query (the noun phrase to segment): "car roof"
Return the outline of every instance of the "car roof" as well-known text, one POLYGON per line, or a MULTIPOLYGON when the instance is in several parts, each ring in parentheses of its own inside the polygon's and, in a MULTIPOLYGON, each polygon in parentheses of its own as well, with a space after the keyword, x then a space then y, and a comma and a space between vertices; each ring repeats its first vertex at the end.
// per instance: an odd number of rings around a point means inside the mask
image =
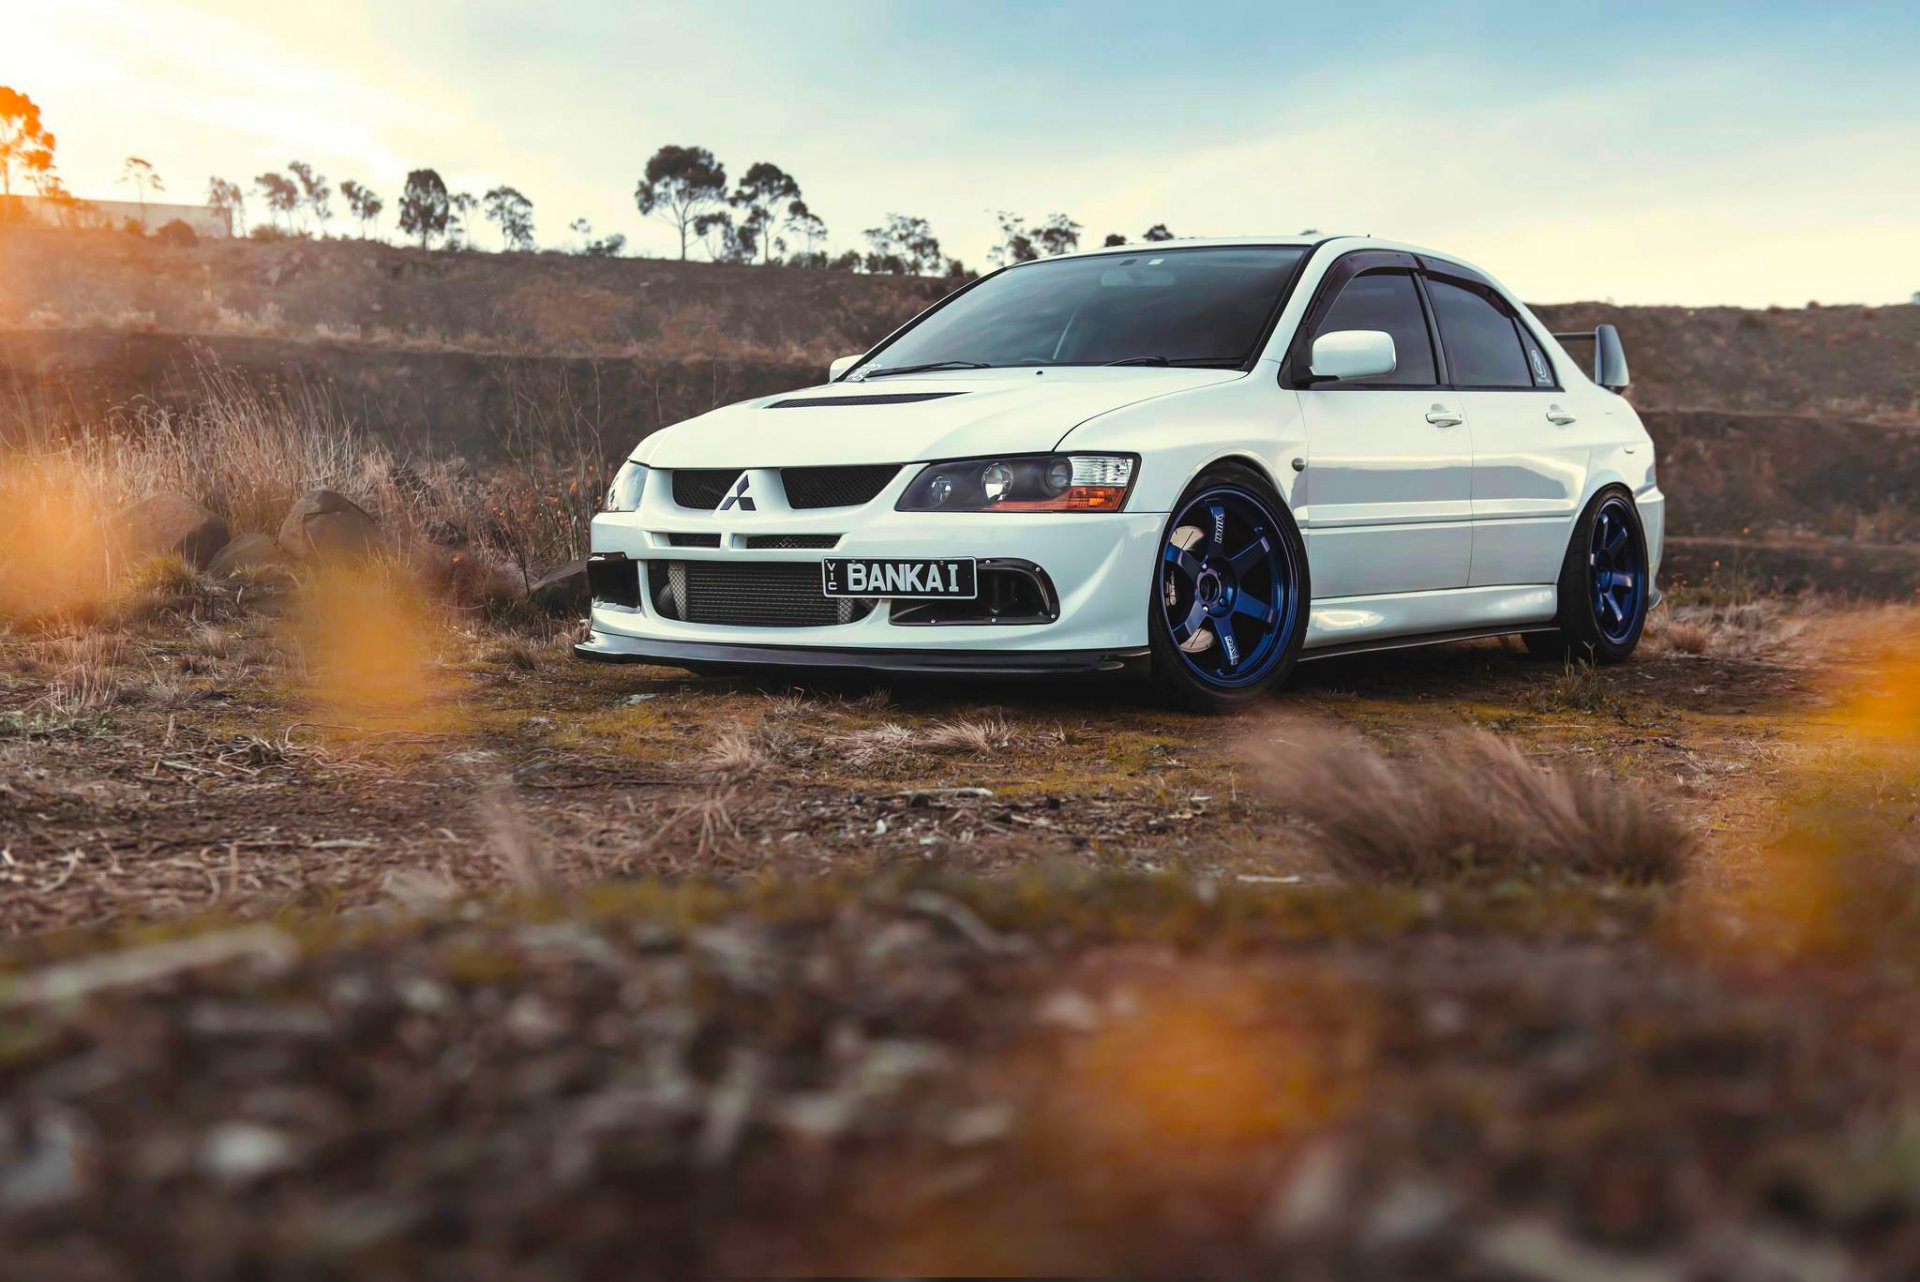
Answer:
POLYGON ((1295 235, 1250 235, 1204 238, 1178 238, 1166 241, 1138 242, 1120 246, 1105 246, 1031 260, 1013 267, 1065 259, 1202 247, 1218 248, 1276 246, 1327 247, 1337 254, 1357 249, 1371 249, 1412 254, 1445 261, 1472 270, 1492 282, 1495 277, 1460 255, 1412 244, 1382 239, 1368 235, 1307 233, 1295 235))

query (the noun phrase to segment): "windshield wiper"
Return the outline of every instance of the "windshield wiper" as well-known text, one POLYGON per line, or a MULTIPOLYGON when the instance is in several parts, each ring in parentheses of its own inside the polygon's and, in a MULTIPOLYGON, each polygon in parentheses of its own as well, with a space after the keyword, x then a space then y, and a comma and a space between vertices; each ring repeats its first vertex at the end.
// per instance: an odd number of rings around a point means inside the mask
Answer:
POLYGON ((1123 366, 1138 365, 1167 366, 1171 363, 1165 356, 1136 356, 1102 363, 1106 366, 1123 366))
POLYGON ((895 367, 879 367, 866 371, 862 378, 869 378, 892 375, 901 375, 950 369, 978 369, 993 368, 989 363, 959 360, 950 360, 895 367))

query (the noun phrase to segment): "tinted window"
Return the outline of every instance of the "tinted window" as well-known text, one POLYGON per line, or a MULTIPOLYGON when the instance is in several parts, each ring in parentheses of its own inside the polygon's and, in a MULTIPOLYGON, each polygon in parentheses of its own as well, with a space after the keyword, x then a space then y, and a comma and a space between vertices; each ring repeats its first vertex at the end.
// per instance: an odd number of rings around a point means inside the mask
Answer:
POLYGON ((1509 315, 1486 296, 1443 280, 1429 279, 1429 292, 1452 369, 1453 381, 1461 387, 1530 388, 1535 384, 1516 327, 1509 315))
POLYGON ((1558 384, 1552 365, 1541 346, 1525 326, 1521 324, 1520 329, 1522 340, 1535 387, 1551 388, 1558 384))
POLYGON ((1344 330, 1373 330, 1389 332, 1395 344, 1396 368, 1392 375, 1367 381, 1366 385, 1433 386, 1437 381, 1436 365, 1425 318, 1412 277, 1405 272, 1376 272, 1359 275, 1345 284, 1313 336, 1344 330))
POLYGON ((1104 364, 1118 361, 1163 359, 1171 363, 1238 365, 1249 357, 1306 247, 1297 246, 1173 250, 1026 263, 990 277, 937 310, 873 358, 867 370, 946 361, 980 362, 992 365, 1104 364))

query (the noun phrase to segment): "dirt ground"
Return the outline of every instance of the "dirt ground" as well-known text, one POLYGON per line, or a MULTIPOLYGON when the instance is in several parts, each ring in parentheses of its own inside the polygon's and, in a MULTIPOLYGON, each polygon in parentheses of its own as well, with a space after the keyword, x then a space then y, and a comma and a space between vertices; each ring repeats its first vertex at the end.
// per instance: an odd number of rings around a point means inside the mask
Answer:
POLYGON ((1536 661, 1512 644, 1480 643, 1310 663, 1269 707, 1229 720, 1154 711, 1128 683, 788 687, 574 662, 564 628, 454 622, 383 704, 341 707, 286 594, 190 581, 92 633, 16 627, 0 645, 0 1069, 0 1277, 571 1278, 771 1273, 1216 1273, 1235 1276, 1712 1279, 1904 1278, 1920 1270, 1920 901, 1910 860, 1865 864, 1859 850, 1910 850, 1917 810, 1909 688, 1872 666, 1912 630, 1910 611, 1785 601, 1681 603, 1664 611, 1636 661, 1597 672, 1536 661), (1398 761, 1457 752, 1467 729, 1497 735, 1543 767, 1604 780, 1677 820, 1694 845, 1678 882, 1630 885, 1537 873, 1425 885, 1338 875, 1278 780, 1292 759, 1352 734, 1398 761))
POLYGON ((354 712, 316 704, 289 666, 279 610, 236 608, 211 584, 206 598, 155 621, 113 646, 113 702, 65 725, 34 727, 31 711, 74 661, 72 642, 16 634, 5 647, 4 699, 26 720, 0 742, 0 816, 6 836, 0 928, 13 935, 216 912, 246 918, 300 906, 342 911, 381 903, 397 873, 466 893, 515 884, 511 830, 536 835, 561 885, 642 874, 817 875, 920 866, 994 875, 1051 859, 1105 871, 1180 871, 1206 877, 1324 875, 1248 771, 1249 750, 1325 724, 1354 728, 1393 749, 1473 726, 1514 739, 1540 760, 1601 768, 1676 805, 1710 842, 1747 835, 1777 774, 1781 718, 1821 705, 1819 660, 1782 637, 1811 623, 1772 606, 1723 626, 1727 653, 1694 655, 1653 642, 1638 663, 1594 672, 1535 662, 1510 640, 1303 663, 1289 691, 1259 713, 1225 721, 1155 710, 1143 685, 1123 677, 1064 684, 839 684, 823 688, 695 678, 673 669, 592 666, 570 656, 571 632, 503 634, 480 627, 452 635, 434 665, 442 680, 431 708, 341 723, 354 712))

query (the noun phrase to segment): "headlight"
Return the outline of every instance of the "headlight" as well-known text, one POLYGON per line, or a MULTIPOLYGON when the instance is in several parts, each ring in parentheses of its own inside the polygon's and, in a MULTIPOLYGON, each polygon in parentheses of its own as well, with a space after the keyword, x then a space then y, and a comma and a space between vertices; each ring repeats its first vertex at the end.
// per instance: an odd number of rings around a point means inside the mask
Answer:
POLYGON ((603 509, 608 512, 634 512, 639 508, 648 472, 646 467, 630 460, 622 464, 609 486, 603 509))
POLYGON ((1045 455, 1037 456, 971 459, 929 464, 909 483, 895 510, 927 512, 1046 511, 1117 511, 1123 506, 1138 460, 1124 455, 1045 455))

